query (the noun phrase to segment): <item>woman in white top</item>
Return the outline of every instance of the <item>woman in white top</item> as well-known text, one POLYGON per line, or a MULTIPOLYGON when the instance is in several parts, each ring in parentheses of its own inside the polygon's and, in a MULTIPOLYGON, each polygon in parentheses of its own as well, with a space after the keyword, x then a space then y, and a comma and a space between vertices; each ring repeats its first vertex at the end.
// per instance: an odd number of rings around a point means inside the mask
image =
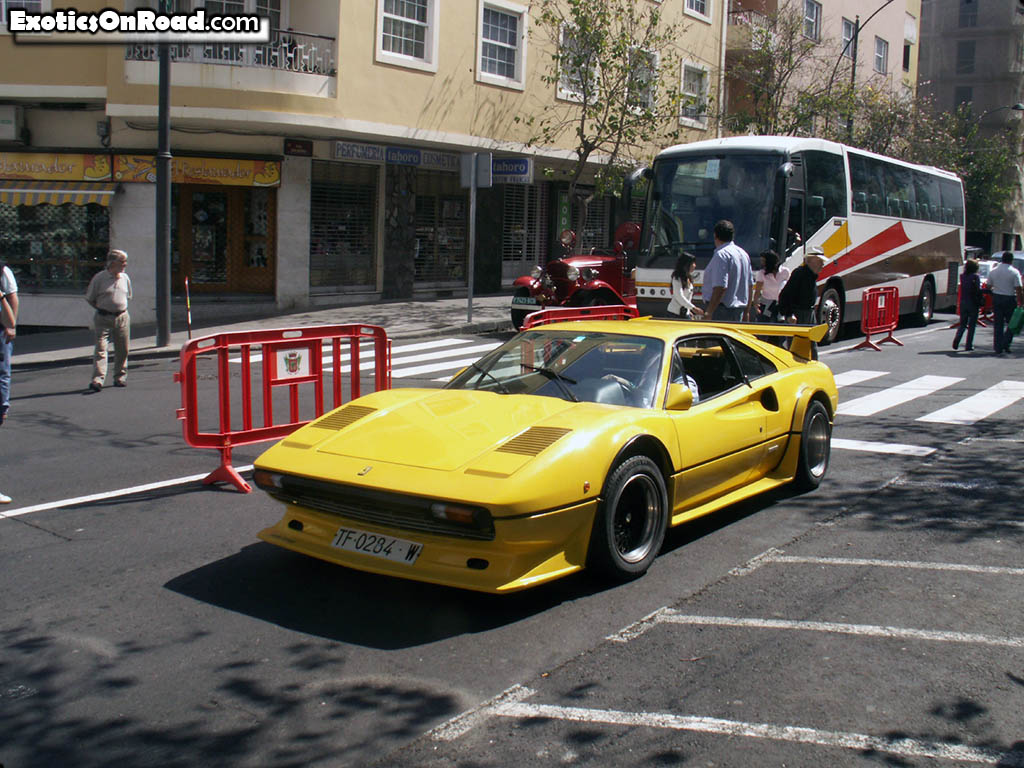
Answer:
POLYGON ((694 289, 693 276, 696 260, 692 254, 684 252, 679 256, 671 278, 671 289, 672 295, 668 308, 669 314, 684 319, 698 319, 703 317, 704 312, 692 302, 692 297, 694 289))
POLYGON ((790 277, 790 270, 784 266, 779 266, 779 255, 774 250, 767 250, 761 253, 763 268, 754 272, 755 287, 753 300, 751 305, 758 316, 752 319, 756 321, 775 323, 780 322, 778 307, 778 299, 781 291, 790 277))

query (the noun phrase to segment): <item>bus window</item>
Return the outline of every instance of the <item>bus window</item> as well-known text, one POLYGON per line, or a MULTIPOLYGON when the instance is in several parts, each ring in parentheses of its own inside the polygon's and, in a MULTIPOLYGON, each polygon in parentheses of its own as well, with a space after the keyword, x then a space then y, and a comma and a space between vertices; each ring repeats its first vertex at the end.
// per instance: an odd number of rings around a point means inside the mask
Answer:
POLYGON ((964 222, 963 195, 961 186, 958 181, 949 179, 940 179, 939 182, 943 215, 942 222, 962 226, 964 222))
POLYGON ((803 198, 800 194, 790 196, 786 251, 786 256, 789 256, 795 249, 803 244, 804 227, 803 220, 803 198))
POLYGON ((939 188, 939 181, 937 177, 918 171, 914 171, 914 179, 916 199, 920 207, 920 219, 927 221, 937 221, 938 210, 941 199, 939 188))
POLYGON ((842 155, 819 151, 807 151, 803 153, 805 174, 805 189, 807 196, 807 230, 812 233, 834 217, 846 217, 848 213, 844 163, 842 155))

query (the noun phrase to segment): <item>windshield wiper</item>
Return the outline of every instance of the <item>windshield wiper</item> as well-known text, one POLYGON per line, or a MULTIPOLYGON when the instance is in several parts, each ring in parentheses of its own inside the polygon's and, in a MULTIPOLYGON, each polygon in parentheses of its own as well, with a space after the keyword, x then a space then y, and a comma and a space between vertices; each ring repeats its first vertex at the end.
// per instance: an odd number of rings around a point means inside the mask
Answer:
MULTIPOLYGON (((511 394, 511 392, 503 382, 495 377, 489 370, 485 369, 476 362, 471 362, 470 366, 492 380, 499 386, 502 393, 505 394, 511 394)), ((478 389, 478 386, 473 388, 478 389)))
POLYGON ((565 376, 545 367, 539 367, 523 363, 521 363, 521 367, 538 372, 555 382, 567 399, 573 402, 579 402, 579 400, 572 392, 564 382, 567 382, 574 385, 578 383, 576 380, 565 376))

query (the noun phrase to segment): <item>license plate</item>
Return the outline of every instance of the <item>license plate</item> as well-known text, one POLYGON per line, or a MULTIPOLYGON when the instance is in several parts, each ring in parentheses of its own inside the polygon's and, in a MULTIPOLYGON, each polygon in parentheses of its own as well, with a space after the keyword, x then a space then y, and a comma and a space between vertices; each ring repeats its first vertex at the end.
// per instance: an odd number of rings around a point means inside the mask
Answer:
POLYGON ((512 305, 537 305, 540 303, 536 298, 528 296, 514 296, 512 299, 512 305))
POLYGON ((423 544, 384 535, 342 527, 337 532, 331 543, 336 548, 382 558, 411 565, 414 564, 422 550, 423 544))

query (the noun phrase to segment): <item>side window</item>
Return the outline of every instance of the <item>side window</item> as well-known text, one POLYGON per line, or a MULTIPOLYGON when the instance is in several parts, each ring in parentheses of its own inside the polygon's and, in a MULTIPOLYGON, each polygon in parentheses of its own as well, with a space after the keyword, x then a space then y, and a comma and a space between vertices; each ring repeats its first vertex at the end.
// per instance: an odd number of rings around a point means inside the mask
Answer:
POLYGON ((677 367, 675 359, 672 374, 674 381, 683 381, 688 376, 695 382, 699 390, 699 400, 703 402, 733 388, 744 381, 724 338, 715 336, 682 338, 676 345, 677 367))
POLYGON ((768 359, 754 350, 738 342, 733 342, 732 347, 738 361, 741 370, 748 380, 752 380, 777 372, 777 367, 768 359))
POLYGON ((808 151, 804 153, 805 175, 805 187, 807 204, 808 234, 817 230, 827 221, 834 217, 847 217, 847 197, 844 160, 842 155, 819 151, 808 151))

